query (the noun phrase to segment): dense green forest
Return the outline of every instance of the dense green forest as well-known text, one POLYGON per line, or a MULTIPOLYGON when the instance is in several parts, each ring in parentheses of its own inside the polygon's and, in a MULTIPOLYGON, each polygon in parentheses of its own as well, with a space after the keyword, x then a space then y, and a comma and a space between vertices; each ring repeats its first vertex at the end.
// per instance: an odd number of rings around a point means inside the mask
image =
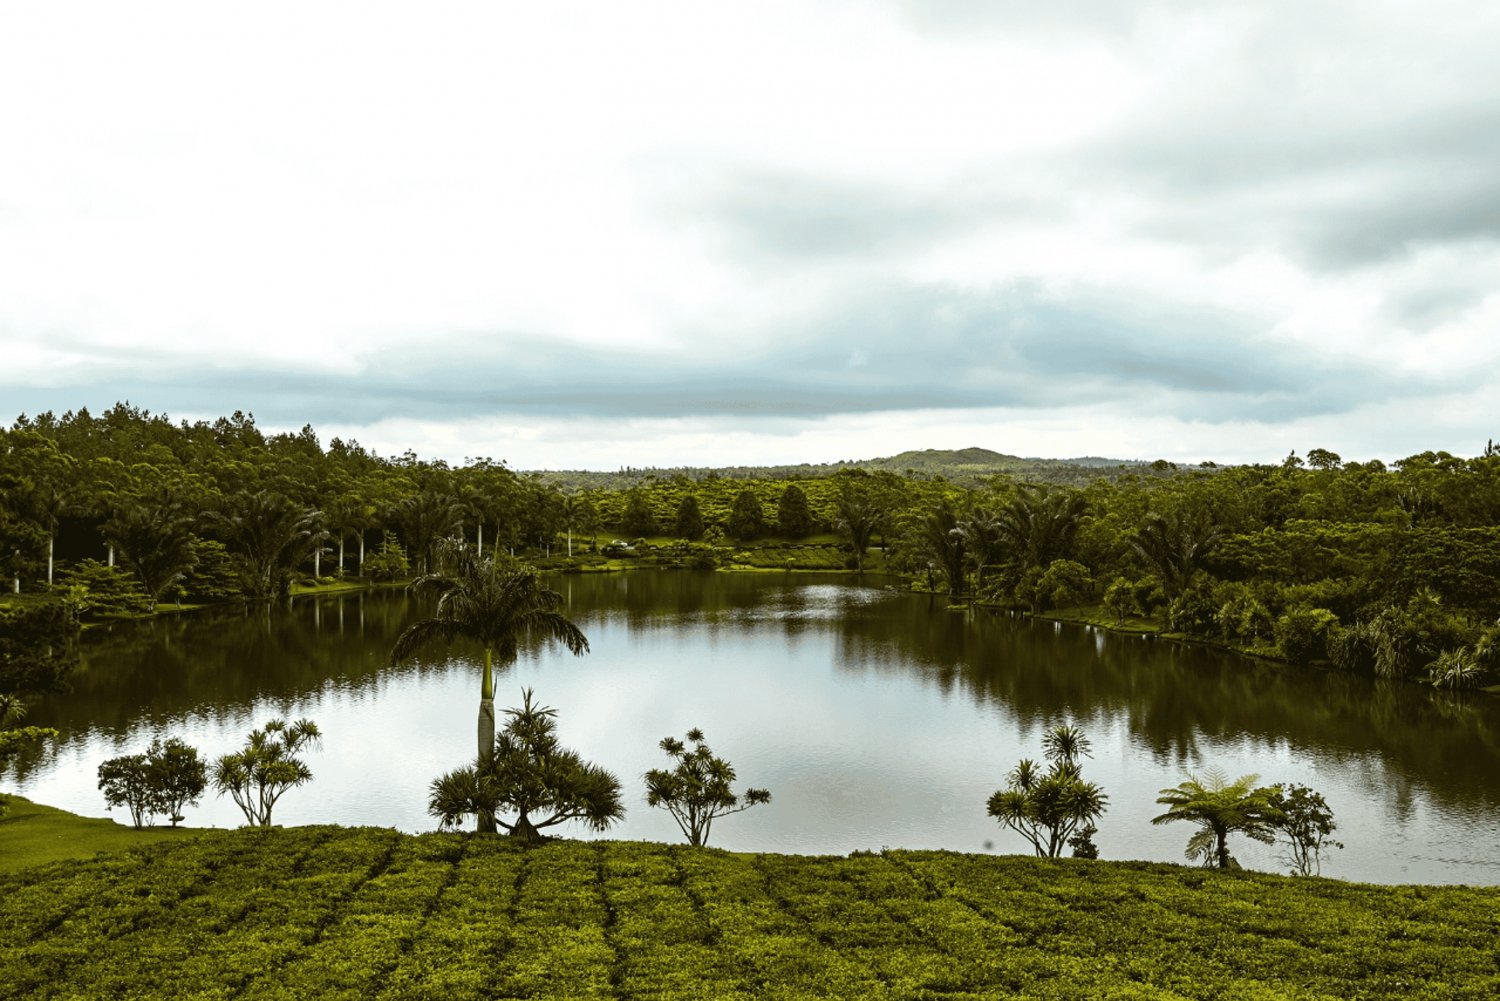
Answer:
MULTIPOLYGON (((1090 460, 982 474, 975 469, 1011 458, 983 451, 911 453, 879 462, 770 470, 619 471, 595 486, 566 486, 569 474, 522 473, 487 457, 458 466, 413 455, 383 457, 338 438, 324 446, 310 426, 295 434, 266 434, 245 413, 189 425, 121 403, 97 417, 85 411, 21 417, 0 434, 0 561, 13 620, 31 596, 59 594, 82 616, 147 611, 160 603, 262 600, 340 578, 393 581, 438 568, 455 545, 508 553, 564 571, 635 565, 854 569, 903 575, 913 586, 1038 613, 1061 609, 1105 623, 1192 636, 1292 661, 1466 688, 1494 683, 1500 664, 1500 451, 1491 446, 1473 458, 1428 451, 1393 463, 1348 461, 1320 447, 1274 464, 1178 467, 1164 461, 1130 466, 1090 460)), ((36 688, 8 661, 0 690, 36 688)))
POLYGON ((219 997, 274 998, 1055 998, 1493 998, 1500 986, 1495 960, 1497 890, 1471 887, 1384 887, 1167 865, 892 851, 837 857, 746 855, 683 845, 563 841, 532 849, 510 839, 444 833, 409 836, 388 829, 308 827, 188 833, 173 842, 0 874, 0 997, 51 998, 219 997))

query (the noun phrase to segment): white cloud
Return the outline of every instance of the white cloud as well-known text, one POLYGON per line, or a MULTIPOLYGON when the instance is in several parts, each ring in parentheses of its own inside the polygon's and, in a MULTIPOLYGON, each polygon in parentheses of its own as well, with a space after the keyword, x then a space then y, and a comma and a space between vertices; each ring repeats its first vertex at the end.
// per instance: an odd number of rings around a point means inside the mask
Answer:
POLYGON ((935 445, 924 433, 1013 452, 1275 458, 1285 436, 1449 442, 1493 435, 1469 400, 1495 358, 1493 273, 1500 262, 1500 89, 1488 67, 1500 35, 1500 13, 1475 3, 1268 5, 1228 10, 1165 1, 1137 5, 805 2, 750 5, 561 3, 549 5, 269 3, 241 9, 189 3, 4 5, 0 47, 0 397, 18 411, 133 402, 188 417, 212 405, 256 411, 264 423, 346 425, 453 458, 484 452, 520 465, 661 464, 838 458, 935 445), (1217 369, 1265 381, 1205 400, 1177 390, 1217 369), (1016 289, 1027 289, 1029 322, 1074 323, 1008 340, 1016 289), (972 436, 995 404, 1030 447, 972 436), (874 410, 896 431, 860 448, 874 410), (1189 369, 1181 368, 1186 322, 1196 325, 1189 369), (956 329, 994 349, 963 350, 956 329), (460 439, 490 428, 494 447, 460 439))

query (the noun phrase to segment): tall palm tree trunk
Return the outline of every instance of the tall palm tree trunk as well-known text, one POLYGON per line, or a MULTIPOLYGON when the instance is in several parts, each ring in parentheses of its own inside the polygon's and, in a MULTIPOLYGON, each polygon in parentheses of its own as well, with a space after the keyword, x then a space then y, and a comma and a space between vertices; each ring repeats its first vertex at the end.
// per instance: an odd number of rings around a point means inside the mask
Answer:
MULTIPOLYGON (((493 656, 491 648, 486 647, 481 696, 478 718, 478 755, 481 771, 492 762, 495 750, 495 732, 494 683, 492 662, 493 656)), ((497 829, 494 814, 481 809, 477 818, 477 830, 482 833, 496 833, 497 829)))

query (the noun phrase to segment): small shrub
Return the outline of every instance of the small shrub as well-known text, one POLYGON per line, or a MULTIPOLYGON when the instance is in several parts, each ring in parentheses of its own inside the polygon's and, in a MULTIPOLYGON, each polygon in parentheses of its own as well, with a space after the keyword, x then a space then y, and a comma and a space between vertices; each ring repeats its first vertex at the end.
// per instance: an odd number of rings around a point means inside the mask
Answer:
POLYGON ((363 565, 363 573, 373 581, 386 582, 404 579, 411 575, 408 557, 400 543, 388 537, 375 552, 366 556, 363 565))

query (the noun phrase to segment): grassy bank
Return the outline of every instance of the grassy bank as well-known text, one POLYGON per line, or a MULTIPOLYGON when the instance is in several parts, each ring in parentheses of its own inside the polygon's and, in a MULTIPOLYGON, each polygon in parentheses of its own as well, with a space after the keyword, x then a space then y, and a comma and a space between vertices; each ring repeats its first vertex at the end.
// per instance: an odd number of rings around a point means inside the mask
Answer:
POLYGON ((1163 865, 897 851, 851 858, 756 855, 636 842, 559 842, 528 851, 503 839, 451 834, 403 835, 390 830, 316 827, 265 831, 209 831, 83 862, 54 863, 0 876, 0 997, 605 998, 1491 998, 1499 993, 1500 892, 1494 889, 1381 887, 1244 872, 1220 873, 1163 865))
POLYGON ((0 819, 0 873, 12 872, 23 868, 61 860, 85 859, 101 852, 118 851, 160 841, 179 841, 192 836, 188 829, 164 827, 137 831, 128 825, 128 812, 123 816, 127 823, 122 825, 111 819, 87 818, 48 806, 37 804, 17 795, 4 793, 10 807, 0 819))

